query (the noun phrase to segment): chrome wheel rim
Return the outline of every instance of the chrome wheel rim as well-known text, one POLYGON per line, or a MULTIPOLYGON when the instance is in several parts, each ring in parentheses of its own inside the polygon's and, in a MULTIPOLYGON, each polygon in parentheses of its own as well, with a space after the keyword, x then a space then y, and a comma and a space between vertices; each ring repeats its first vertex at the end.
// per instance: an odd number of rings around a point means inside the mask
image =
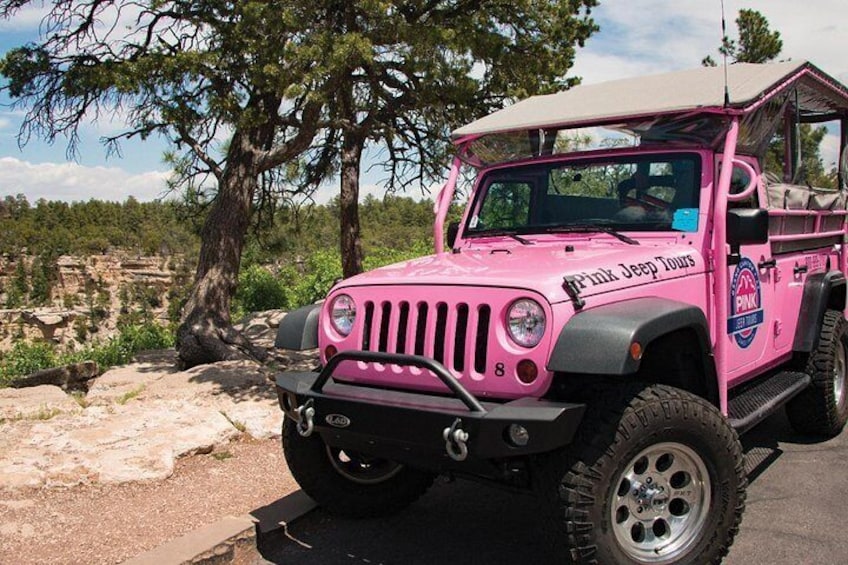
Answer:
POLYGON ((846 361, 846 356, 845 345, 840 341, 836 354, 833 371, 833 394, 835 403, 837 407, 841 407, 845 400, 846 361))
POLYGON ((615 490, 611 498, 610 515, 615 537, 622 550, 635 561, 645 563, 656 563, 674 559, 686 551, 699 537, 706 521, 711 499, 711 485, 708 471, 702 458, 691 448, 676 442, 665 442, 650 446, 631 459, 614 485, 615 490))
POLYGON ((327 455, 335 471, 350 481, 360 484, 375 484, 383 482, 395 476, 403 469, 403 465, 389 460, 368 456, 354 452, 349 452, 342 449, 326 446, 327 455))

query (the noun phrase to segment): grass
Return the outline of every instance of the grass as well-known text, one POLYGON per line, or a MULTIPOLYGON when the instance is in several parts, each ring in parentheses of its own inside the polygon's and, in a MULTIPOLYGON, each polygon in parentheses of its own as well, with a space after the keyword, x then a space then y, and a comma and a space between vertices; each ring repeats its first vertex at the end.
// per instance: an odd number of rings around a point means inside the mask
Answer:
POLYGON ((235 429, 237 429, 240 433, 245 434, 246 432, 246 426, 244 422, 238 420, 234 420, 229 417, 224 411, 219 411, 235 429))
POLYGON ((79 406, 84 409, 88 407, 89 403, 85 393, 81 391, 74 391, 69 394, 75 402, 76 401, 79 406))
POLYGON ((23 419, 30 420, 37 420, 44 421, 49 420, 58 415, 63 411, 55 408, 50 408, 42 407, 39 411, 29 415, 23 419))
POLYGON ((43 405, 37 412, 26 414, 19 413, 11 418, 0 418, 0 424, 9 423, 19 421, 47 421, 62 413, 62 411, 56 408, 49 408, 43 405))
POLYGON ((219 452, 215 452, 211 454, 212 457, 218 461, 223 461, 230 458, 234 457, 232 453, 228 451, 221 451, 219 452))
POLYGON ((120 405, 125 405, 129 401, 137 397, 145 390, 146 386, 141 384, 140 386, 134 389, 129 391, 118 397, 115 401, 120 405))

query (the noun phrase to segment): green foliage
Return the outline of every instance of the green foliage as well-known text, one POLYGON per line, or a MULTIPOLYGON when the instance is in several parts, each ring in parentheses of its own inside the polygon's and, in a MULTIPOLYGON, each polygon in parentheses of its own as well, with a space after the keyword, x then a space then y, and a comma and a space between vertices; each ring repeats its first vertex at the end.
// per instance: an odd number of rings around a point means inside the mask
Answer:
POLYGON ((78 350, 66 353, 57 352, 52 344, 44 342, 28 342, 21 340, 16 343, 11 350, 0 358, 0 387, 6 386, 15 378, 43 369, 90 360, 97 362, 102 371, 114 366, 128 363, 137 352, 145 350, 170 348, 174 347, 174 334, 168 329, 153 323, 120 327, 118 335, 103 342, 78 350))
POLYGON ((310 255, 304 263, 302 272, 296 267, 290 266, 284 269, 280 275, 286 286, 287 303, 291 309, 304 305, 313 303, 325 297, 327 292, 337 280, 342 278, 341 260, 338 251, 320 250, 310 255))
POLYGON ((70 353, 62 358, 65 363, 89 360, 96 361, 101 369, 128 363, 137 352, 145 350, 173 348, 174 344, 174 336, 170 330, 154 323, 122 326, 118 335, 104 342, 70 353))
POLYGON ((75 319, 73 325, 74 333, 76 340, 80 343, 84 343, 87 339, 89 334, 88 325, 86 318, 80 316, 75 319))
POLYGON ((284 308, 287 303, 285 290, 280 280, 275 277, 267 268, 255 264, 242 269, 239 275, 238 287, 235 294, 232 307, 235 317, 239 317, 245 313, 273 309, 284 308))
MULTIPOLYGON (((283 206, 262 229, 251 234, 243 257, 238 290, 232 307, 234 319, 247 312, 275 308, 288 308, 322 299, 334 281, 342 276, 338 254, 339 229, 337 200, 327 204, 296 208, 283 206)), ((359 205, 363 228, 364 268, 369 269, 432 252, 432 201, 392 195, 379 199, 369 196, 359 205)), ((32 265, 46 273, 56 270, 54 257, 49 264, 43 258, 47 253, 37 245, 52 245, 50 226, 56 223, 46 215, 35 224, 30 216, 37 211, 21 196, 0 201, 6 204, 6 214, 0 214, 0 223, 12 233, 21 234, 33 229, 26 244, 41 254, 32 265)), ((67 309, 82 305, 90 310, 90 318, 77 318, 73 326, 77 341, 84 344, 113 308, 108 290, 101 281, 92 281, 86 287, 83 295, 64 295, 61 302, 67 309)), ((151 321, 151 310, 162 306, 161 294, 156 287, 139 284, 124 284, 116 291, 120 313, 118 318, 120 325, 134 325, 151 321)), ((187 261, 180 261, 173 272, 173 285, 167 290, 169 322, 177 324, 194 276, 187 261)), ((117 219, 115 241, 132 240, 134 232, 123 217, 130 210, 144 210, 146 205, 129 200, 124 204, 101 208, 97 201, 61 206, 54 209, 81 212, 91 207, 98 211, 113 210, 117 219)), ((154 232, 157 218, 164 222, 162 230, 178 220, 174 209, 160 203, 150 209, 164 211, 162 216, 154 214, 147 229, 154 232)), ((18 261, 18 284, 29 290, 29 277, 23 261, 18 261)), ((186 239, 185 248, 198 249, 199 239, 192 230, 180 235, 186 239)), ((448 218, 457 221, 462 210, 454 205, 448 218)), ((72 247, 74 253, 82 253, 80 238, 72 247)), ((41 210, 52 209, 52 203, 40 201, 41 210)), ((77 226, 83 233, 89 220, 85 220, 77 226)), ((92 227, 96 226, 96 216, 91 216, 92 227)), ((23 305, 26 299, 16 299, 16 304, 23 305)), ((0 249, 7 242, 0 237, 0 249)))
MULTIPOLYGON (((152 285, 140 282, 125 284, 120 287, 118 293, 119 308, 118 325, 135 325, 150 322, 153 318, 154 310, 162 307, 162 293, 157 285, 152 285)), ((111 307, 111 297, 108 292, 100 291, 98 295, 100 304, 98 311, 107 310, 111 307)))
POLYGON ((35 259, 32 265, 31 289, 29 299, 29 303, 41 306, 50 303, 52 286, 56 276, 55 260, 51 257, 49 253, 44 253, 35 259))
POLYGON ((738 62, 757 63, 769 62, 777 58, 782 50, 783 43, 779 32, 770 30, 768 21, 759 11, 748 9, 741 9, 736 22, 739 32, 738 42, 731 40, 723 47, 726 51, 728 56, 738 62))
POLYGON ((26 375, 42 369, 58 366, 58 358, 54 348, 51 344, 44 342, 33 342, 17 341, 9 352, 0 358, 0 387, 8 385, 13 378, 26 375))
MULTIPOLYGON (((0 201, 0 252, 16 258, 25 247, 28 254, 38 258, 32 269, 32 284, 36 287, 36 278, 41 276, 44 289, 37 292, 42 296, 48 294, 56 276, 55 259, 62 254, 84 255, 94 253, 99 254, 115 248, 129 249, 140 254, 151 255, 162 251, 177 250, 190 257, 196 255, 199 244, 196 230, 183 217, 184 211, 175 202, 156 202, 140 203, 130 198, 124 203, 97 201, 67 203, 42 200, 31 206, 24 195, 6 197, 0 201)), ((26 290, 16 289, 17 295, 25 298, 30 289, 27 282, 26 290)))
MULTIPOLYGON (((830 188, 837 188, 837 171, 834 169, 830 171, 826 171, 820 152, 821 143, 828 131, 826 126, 814 126, 810 124, 800 124, 799 133, 801 160, 801 173, 796 180, 801 183, 805 182, 815 187, 830 188)), ((778 132, 768 148, 765 161, 765 170, 772 171, 779 175, 783 172, 784 150, 784 137, 782 132, 778 132)))
MULTIPOLYGON (((296 267, 288 267, 282 271, 280 277, 286 286, 287 305, 292 309, 324 299, 334 283, 342 278, 341 260, 338 251, 319 250, 310 255, 303 265, 303 273, 296 267)), ((366 271, 432 253, 432 244, 424 241, 415 241, 405 249, 389 248, 374 248, 366 254, 363 265, 366 271)))
MULTIPOLYGON (((778 57, 782 50, 783 44, 779 31, 771 31, 768 20, 758 11, 750 9, 741 9, 736 20, 738 31, 738 41, 725 36, 722 41, 722 45, 718 50, 721 55, 728 57, 731 61, 749 63, 763 63, 772 61, 778 57)), ((705 66, 716 66, 716 62, 708 55, 702 62, 705 66)))
POLYGON ((14 271, 10 287, 7 292, 6 308, 18 308, 26 303, 29 293, 29 284, 24 257, 19 257, 16 263, 15 271, 14 271))
POLYGON ((432 242, 425 240, 412 241, 408 246, 402 248, 378 247, 368 250, 364 260, 364 269, 371 270, 384 266, 428 255, 433 253, 432 242))

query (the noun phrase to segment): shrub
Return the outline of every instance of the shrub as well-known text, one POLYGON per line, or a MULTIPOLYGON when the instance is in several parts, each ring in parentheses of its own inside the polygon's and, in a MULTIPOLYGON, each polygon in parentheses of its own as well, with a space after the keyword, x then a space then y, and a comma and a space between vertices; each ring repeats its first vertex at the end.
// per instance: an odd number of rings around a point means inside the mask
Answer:
POLYGON ((286 294, 282 284, 267 268, 254 264, 242 270, 239 275, 239 280, 232 307, 234 317, 239 317, 244 314, 250 312, 281 308, 286 306, 286 294))
POLYGON ((292 266, 287 267, 281 273, 281 277, 286 284, 287 305, 292 309, 323 299, 336 280, 342 278, 342 270, 341 261, 338 253, 324 250, 314 252, 308 258, 305 265, 305 273, 300 273, 296 267, 292 266))
POLYGON ((0 360, 0 386, 7 386, 14 378, 27 375, 42 369, 57 366, 57 356, 53 346, 45 342, 34 342, 18 341, 0 360))
POLYGON ((65 309, 72 309, 79 304, 79 301, 77 295, 69 293, 65 293, 62 298, 63 305, 65 309))
POLYGON ((63 363, 80 362, 86 360, 96 361, 101 370, 114 366, 128 363, 137 352, 144 350, 170 348, 174 346, 174 334, 166 328, 154 323, 135 324, 121 327, 118 335, 106 341, 67 355, 62 358, 63 363))
MULTIPOLYGON (((335 282, 342 277, 341 261, 338 253, 324 250, 316 252, 309 256, 304 267, 305 273, 300 273, 297 268, 291 266, 284 269, 281 273, 282 280, 286 287, 287 304, 291 309, 316 302, 324 298, 335 282)), ((424 241, 414 242, 408 249, 385 248, 375 248, 369 251, 363 262, 363 266, 366 271, 429 254, 432 250, 430 244, 424 241)))
POLYGON ((174 337, 172 332, 166 328, 153 323, 121 327, 118 335, 110 339, 73 352, 58 354, 51 344, 42 342, 29 343, 24 341, 17 342, 9 353, 0 360, 0 386, 7 386, 15 378, 29 374, 38 370, 89 360, 96 361, 101 371, 113 366, 127 364, 137 352, 142 350, 170 348, 174 346, 174 337))
POLYGON ((433 252, 432 244, 426 241, 415 241, 408 249, 403 249, 379 247, 370 250, 364 259, 363 266, 366 271, 375 269, 384 266, 416 258, 430 254, 433 252))
POLYGON ((128 343, 133 350, 133 353, 144 350, 173 348, 175 343, 174 334, 166 327, 153 323, 140 324, 142 325, 129 326, 121 328, 118 339, 128 343))

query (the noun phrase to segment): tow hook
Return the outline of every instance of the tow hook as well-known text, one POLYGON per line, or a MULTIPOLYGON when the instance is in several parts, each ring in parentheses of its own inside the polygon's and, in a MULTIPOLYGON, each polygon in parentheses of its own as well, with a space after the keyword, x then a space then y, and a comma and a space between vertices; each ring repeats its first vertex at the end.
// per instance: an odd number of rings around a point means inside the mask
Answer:
POLYGON ((455 461, 464 461, 467 457, 468 453, 467 442, 469 438, 469 434, 460 428, 462 424, 461 419, 457 418, 450 427, 445 428, 442 435, 446 443, 445 447, 448 455, 455 461))
POLYGON ((296 410, 298 416, 297 423, 297 432, 303 437, 308 437, 313 433, 314 425, 313 420, 315 412, 311 398, 303 405, 299 406, 296 410))

